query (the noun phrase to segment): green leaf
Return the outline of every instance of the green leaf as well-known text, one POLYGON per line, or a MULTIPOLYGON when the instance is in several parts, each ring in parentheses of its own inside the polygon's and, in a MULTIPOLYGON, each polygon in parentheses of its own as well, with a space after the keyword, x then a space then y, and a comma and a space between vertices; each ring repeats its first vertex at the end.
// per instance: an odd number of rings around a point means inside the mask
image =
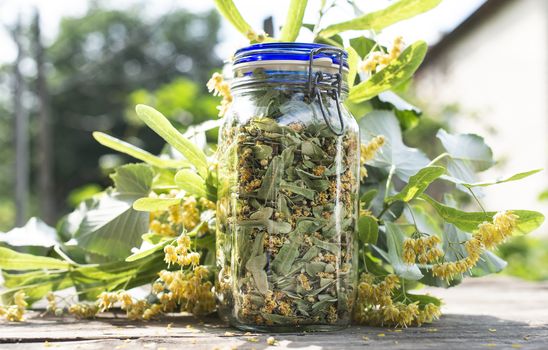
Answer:
MULTIPOLYGON (((429 203, 445 221, 454 225, 458 228, 466 232, 472 232, 476 230, 479 224, 492 221, 492 219, 496 212, 466 212, 452 207, 446 206, 438 202, 427 195, 423 194, 420 197, 429 203)), ((513 213, 518 216, 516 230, 511 234, 526 234, 538 228, 544 222, 544 215, 536 211, 522 210, 512 210, 513 213)))
POLYGON ((432 182, 444 174, 445 168, 438 166, 429 166, 420 170, 414 175, 410 177, 408 184, 397 194, 386 198, 386 202, 389 204, 395 201, 399 201, 408 202, 415 198, 424 192, 432 182))
POLYGON ((440 235, 442 231, 441 229, 440 222, 437 217, 434 217, 435 213, 431 213, 427 210, 426 205, 419 205, 413 204, 405 207, 404 210, 404 215, 408 222, 414 222, 416 225, 418 230, 423 233, 427 233, 430 235, 440 235))
POLYGON ((29 254, 20 253, 5 247, 0 247, 0 269, 23 271, 25 270, 44 269, 66 269, 70 267, 70 264, 65 261, 48 257, 37 256, 29 254))
POLYGON ((314 200, 316 193, 315 191, 308 188, 302 187, 288 183, 284 182, 282 182, 280 186, 280 188, 288 191, 294 194, 300 195, 304 197, 309 200, 314 200))
POLYGON ((314 43, 318 43, 322 44, 329 45, 341 48, 344 48, 344 42, 343 38, 339 35, 334 35, 330 37, 326 37, 316 36, 314 39, 314 43))
POLYGON ((56 230, 48 225, 40 219, 33 217, 22 227, 16 227, 5 233, 0 233, 0 242, 3 242, 11 246, 35 246, 50 248, 61 242, 59 242, 56 230))
POLYGON ((287 42, 291 42, 295 41, 298 35, 301 28, 302 22, 307 4, 307 0, 291 0, 288 11, 286 16, 286 20, 282 28, 280 36, 280 41, 287 42))
POLYGON ((167 159, 156 156, 129 143, 104 133, 95 131, 97 132, 93 132, 93 137, 102 145, 122 153, 127 154, 137 159, 159 168, 174 168, 189 167, 190 165, 187 161, 183 160, 167 159))
POLYGON ((402 250, 404 235, 399 225, 389 222, 385 222, 386 234, 388 253, 387 257, 397 275, 403 278, 411 280, 420 280, 423 276, 416 264, 410 265, 404 263, 402 259, 402 250))
POLYGON ((497 273, 501 272, 508 264, 507 262, 496 255, 490 251, 484 250, 480 256, 480 259, 474 268, 472 268, 471 273, 472 277, 482 277, 490 274, 497 273))
POLYGON ((365 58, 377 45, 377 43, 373 40, 363 36, 362 36, 350 39, 350 45, 356 52, 359 56, 361 58, 365 58))
POLYGON ((355 50, 351 47, 347 47, 346 50, 348 54, 348 59, 349 71, 347 77, 348 87, 350 88, 355 85, 354 84, 356 79, 358 68, 359 60, 360 62, 359 56, 355 50))
POLYGON ((213 0, 218 10, 222 15, 226 19, 242 34, 247 38, 249 33, 252 33, 253 31, 252 27, 245 21, 233 2, 232 0, 213 0))
POLYGON ((389 110, 394 110, 403 131, 411 129, 418 125, 422 112, 420 109, 406 101, 397 94, 392 91, 384 91, 370 101, 374 109, 389 110))
POLYGON ((114 183, 117 194, 125 196, 141 196, 149 193, 153 178, 153 173, 150 167, 144 164, 127 164, 117 168, 115 172, 110 176, 114 183))
POLYGON ((378 193, 378 190, 376 189, 371 189, 366 192, 360 197, 360 201, 364 203, 366 207, 370 207, 369 206, 378 193))
POLYGON ((19 273, 15 274, 3 273, 4 282, 4 286, 10 289, 1 291, 0 298, 5 304, 11 303, 16 292, 21 291, 25 292, 26 296, 25 300, 30 305, 46 296, 48 292, 52 291, 65 289, 71 287, 73 284, 68 271, 59 270, 55 271, 52 270, 45 273, 44 270, 40 270, 27 273, 19 273))
POLYGON ((482 171, 491 167, 494 163, 492 150, 484 141, 483 137, 473 134, 458 134, 454 135, 447 133, 444 129, 440 129, 436 136, 440 141, 453 160, 465 162, 471 166, 476 171, 482 171))
POLYGON ((156 252, 162 250, 167 245, 174 240, 166 240, 158 243, 152 246, 142 249, 140 249, 125 259, 126 262, 131 262, 139 260, 151 255, 156 252))
POLYGON ((212 201, 216 201, 216 196, 215 189, 208 185, 204 179, 194 172, 190 170, 184 169, 177 172, 174 179, 176 184, 179 188, 184 190, 187 194, 196 196, 206 198, 212 201))
POLYGON ((379 31, 386 27, 403 20, 408 19, 427 11, 437 6, 442 0, 401 0, 381 10, 369 13, 351 20, 331 25, 326 28, 319 33, 320 36, 328 37, 341 32, 349 30, 368 30, 379 31))
MULTIPOLYGON (((443 176, 444 179, 455 183, 460 190, 466 191, 466 188, 460 183, 476 183, 476 173, 488 169, 494 164, 492 151, 488 145, 486 145, 483 138, 477 135, 471 134, 461 134, 453 135, 448 133, 444 130, 440 129, 436 136, 441 142, 446 151, 449 155, 446 166, 449 176, 443 176)), ((476 189, 476 195, 481 195, 480 189, 476 189)))
POLYGON ((385 67, 371 76, 368 80, 364 81, 350 89, 349 100, 354 103, 364 102, 376 96, 380 93, 388 90, 401 84, 411 78, 422 62, 425 56, 428 45, 423 41, 417 41, 405 49, 398 58, 392 61, 385 67))
POLYGON ((162 211, 166 210, 171 206, 180 204, 182 198, 158 198, 144 197, 140 198, 133 203, 133 209, 140 211, 152 212, 153 211, 162 211))
POLYGON ((88 203, 89 205, 78 209, 73 216, 74 222, 67 226, 76 242, 78 247, 86 251, 106 257, 112 260, 123 260, 129 255, 132 248, 140 245, 142 234, 148 230, 149 214, 132 209, 133 202, 149 194, 153 176, 150 166, 143 164, 129 164, 118 168, 112 176, 115 183, 115 189, 108 191, 96 201, 88 203))
POLYGON ((402 296, 413 302, 419 301, 419 306, 423 307, 430 303, 435 305, 437 306, 441 306, 443 302, 439 299, 430 295, 422 294, 414 294, 406 292, 404 295, 402 292, 402 296))
POLYGON ((248 259, 246 264, 246 268, 252 275, 256 285, 257 289, 260 293, 264 295, 268 292, 268 282, 267 275, 264 269, 267 262, 267 258, 266 253, 262 253, 264 254, 254 256, 248 259))
POLYGON ((284 169, 283 159, 279 156, 275 156, 272 160, 269 165, 267 170, 262 180, 262 184, 257 193, 257 197, 261 199, 268 200, 273 200, 276 196, 276 188, 278 187, 281 180, 281 175, 284 169))
POLYGON ((207 178, 208 172, 208 165, 206 156, 196 145, 181 135, 173 125, 169 122, 167 118, 158 111, 151 107, 144 105, 136 105, 136 112, 140 119, 144 122, 154 131, 160 136, 169 144, 182 154, 196 169, 202 178, 207 178))
POLYGON ((377 221, 373 217, 369 216, 361 216, 358 221, 358 228, 359 238, 362 243, 376 244, 378 237, 379 229, 377 221))
POLYGON ((360 139, 361 143, 367 143, 375 136, 382 135, 386 138, 386 142, 376 154, 374 159, 368 162, 370 166, 381 168, 389 172, 394 165, 394 172, 401 180, 407 182, 410 177, 429 164, 430 160, 418 149, 408 147, 403 143, 401 131, 398 121, 393 112, 389 111, 373 111, 365 116, 359 121, 360 129, 360 139))
POLYGON ((288 274, 295 260, 299 255, 299 244, 296 242, 290 242, 283 245, 280 249, 278 253, 272 262, 271 266, 274 271, 279 274, 284 276, 288 274))
POLYGON ((499 180, 488 182, 466 183, 456 178, 446 176, 445 179, 449 179, 453 182, 470 188, 475 187, 484 187, 513 181, 517 181, 523 179, 539 172, 544 169, 536 169, 530 171, 518 173, 513 175, 509 177, 503 178, 499 180))

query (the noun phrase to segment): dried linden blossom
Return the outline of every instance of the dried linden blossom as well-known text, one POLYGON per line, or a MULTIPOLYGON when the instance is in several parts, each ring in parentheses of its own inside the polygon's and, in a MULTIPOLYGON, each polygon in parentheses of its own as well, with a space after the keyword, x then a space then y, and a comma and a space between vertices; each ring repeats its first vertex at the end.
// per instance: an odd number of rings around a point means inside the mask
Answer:
MULTIPOLYGON (((328 324, 334 324, 349 316, 353 297, 350 271, 352 259, 351 243, 357 198, 358 137, 350 132, 338 138, 325 125, 313 123, 308 124, 297 121, 284 123, 279 122, 279 117, 286 113, 280 107, 297 105, 288 92, 274 92, 277 96, 276 102, 268 104, 264 117, 251 118, 246 124, 224 127, 220 147, 220 186, 219 206, 222 210, 218 216, 219 229, 217 239, 222 241, 229 237, 234 226, 242 227, 232 251, 219 250, 223 265, 218 292, 231 296, 222 299, 236 303, 237 316, 242 322, 261 325, 328 324), (235 294, 227 282, 232 271, 242 271, 240 276, 232 276, 242 282, 235 294), (340 202, 340 235, 336 235, 337 231, 333 217, 335 203, 340 202), (235 249, 241 258, 234 262, 228 259, 235 249), (230 194, 237 192, 238 202, 232 202, 230 194), (342 163, 337 167, 338 151, 342 156, 342 163)), ((271 96, 262 91, 252 98, 271 100, 271 96)))

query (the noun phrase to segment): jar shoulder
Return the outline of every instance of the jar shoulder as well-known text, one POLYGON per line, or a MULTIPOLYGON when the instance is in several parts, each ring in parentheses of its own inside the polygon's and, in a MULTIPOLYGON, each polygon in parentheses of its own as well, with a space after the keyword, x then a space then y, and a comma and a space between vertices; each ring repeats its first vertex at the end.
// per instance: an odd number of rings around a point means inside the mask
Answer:
POLYGON ((276 94, 270 95, 266 94, 261 98, 251 94, 235 96, 234 100, 232 104, 225 115, 223 124, 232 126, 245 125, 254 120, 265 118, 274 119, 278 125, 286 126, 297 123, 305 126, 315 124, 317 125, 329 123, 335 127, 340 125, 338 114, 340 108, 341 116, 347 133, 358 133, 359 129, 358 125, 354 117, 341 101, 338 110, 334 99, 328 99, 323 102, 323 106, 317 98, 311 101, 302 93, 288 94, 281 98, 276 94), (324 119, 324 112, 326 116, 324 119))

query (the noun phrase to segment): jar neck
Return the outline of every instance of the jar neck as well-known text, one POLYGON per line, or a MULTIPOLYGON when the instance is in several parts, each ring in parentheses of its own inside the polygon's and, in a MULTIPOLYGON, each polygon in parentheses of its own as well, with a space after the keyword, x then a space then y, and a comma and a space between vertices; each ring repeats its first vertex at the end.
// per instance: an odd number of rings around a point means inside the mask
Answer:
POLYGON ((347 76, 346 68, 339 73, 339 68, 334 66, 324 67, 313 67, 311 71, 312 77, 307 65, 285 65, 258 66, 239 66, 234 67, 234 77, 231 82, 231 89, 234 95, 251 91, 270 89, 287 91, 296 93, 311 94, 315 87, 321 92, 328 92, 333 93, 335 89, 342 100, 348 93, 348 86, 346 82, 347 76), (319 80, 317 75, 321 75, 319 80))

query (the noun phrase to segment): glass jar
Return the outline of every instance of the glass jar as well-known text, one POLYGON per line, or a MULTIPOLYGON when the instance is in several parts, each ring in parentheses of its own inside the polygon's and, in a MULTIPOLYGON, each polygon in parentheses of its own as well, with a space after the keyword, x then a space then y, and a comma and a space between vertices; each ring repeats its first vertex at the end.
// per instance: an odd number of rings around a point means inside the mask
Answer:
POLYGON ((234 77, 231 83, 233 102, 220 129, 218 149, 217 259, 218 275, 216 286, 220 316, 234 326, 246 330, 269 331, 316 331, 337 329, 350 325, 357 273, 357 246, 354 242, 357 229, 359 178, 359 133, 356 121, 343 105, 347 92, 346 76, 347 70, 346 53, 338 48, 317 44, 289 43, 268 43, 249 46, 236 52, 233 67, 234 77))

